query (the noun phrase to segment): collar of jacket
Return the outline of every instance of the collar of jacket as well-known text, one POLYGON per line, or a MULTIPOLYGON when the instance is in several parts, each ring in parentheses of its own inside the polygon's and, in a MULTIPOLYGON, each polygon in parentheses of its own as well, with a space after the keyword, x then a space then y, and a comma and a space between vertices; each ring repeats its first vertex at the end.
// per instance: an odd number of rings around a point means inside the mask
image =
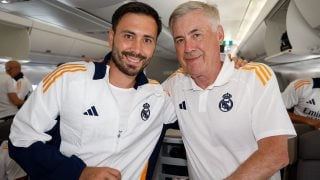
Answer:
POLYGON ((313 88, 320 88, 320 78, 313 78, 313 88))
MULTIPOLYGON (((104 78, 106 74, 106 71, 108 62, 111 58, 111 52, 109 52, 105 57, 103 61, 101 62, 94 62, 95 66, 95 72, 93 78, 93 80, 96 80, 104 78)), ((148 80, 146 76, 143 72, 138 73, 138 75, 136 77, 136 81, 134 87, 136 89, 139 87, 137 86, 141 86, 148 83, 148 80)))
POLYGON ((25 76, 24 75, 21 71, 19 74, 12 78, 16 81, 17 81, 25 76))

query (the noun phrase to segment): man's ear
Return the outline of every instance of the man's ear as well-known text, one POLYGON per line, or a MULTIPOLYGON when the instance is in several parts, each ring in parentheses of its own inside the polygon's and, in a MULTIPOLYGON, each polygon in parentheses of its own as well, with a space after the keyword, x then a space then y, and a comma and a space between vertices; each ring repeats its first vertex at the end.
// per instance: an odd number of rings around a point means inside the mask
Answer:
POLYGON ((222 42, 224 39, 224 31, 222 26, 220 25, 218 25, 217 29, 216 33, 217 31, 217 37, 219 42, 222 42))
POLYGON ((115 34, 113 30, 111 28, 108 32, 108 37, 109 47, 112 48, 113 47, 113 43, 114 35, 115 34))

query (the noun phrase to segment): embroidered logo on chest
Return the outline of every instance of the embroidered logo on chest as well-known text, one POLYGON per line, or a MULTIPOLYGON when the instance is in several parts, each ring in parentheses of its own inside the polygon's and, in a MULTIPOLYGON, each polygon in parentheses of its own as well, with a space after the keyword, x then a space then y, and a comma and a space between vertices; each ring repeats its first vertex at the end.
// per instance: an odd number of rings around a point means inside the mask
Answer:
POLYGON ((219 105, 219 109, 223 112, 227 112, 231 110, 233 106, 232 95, 228 93, 226 93, 221 97, 224 98, 220 101, 219 105))
POLYGON ((141 119, 144 121, 148 120, 148 119, 150 116, 150 108, 149 110, 150 106, 148 103, 144 103, 146 104, 143 104, 143 108, 141 112, 141 119))

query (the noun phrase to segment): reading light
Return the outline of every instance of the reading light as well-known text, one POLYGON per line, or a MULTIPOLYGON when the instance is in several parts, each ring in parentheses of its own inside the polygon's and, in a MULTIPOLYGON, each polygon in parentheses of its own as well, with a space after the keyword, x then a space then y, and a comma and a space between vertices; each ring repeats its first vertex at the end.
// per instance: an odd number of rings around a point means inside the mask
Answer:
POLYGON ((0 2, 3 4, 7 4, 10 3, 10 0, 1 0, 0 2))
POLYGON ((6 4, 17 2, 21 2, 30 1, 32 0, 0 0, 0 3, 5 4, 6 4))

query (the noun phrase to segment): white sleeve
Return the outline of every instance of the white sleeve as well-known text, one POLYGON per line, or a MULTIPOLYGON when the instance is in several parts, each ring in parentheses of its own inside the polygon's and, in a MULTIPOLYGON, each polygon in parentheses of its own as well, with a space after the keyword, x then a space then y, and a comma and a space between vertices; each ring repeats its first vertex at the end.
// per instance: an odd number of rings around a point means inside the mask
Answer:
POLYGON ((163 112, 161 112, 163 117, 162 118, 164 119, 164 123, 167 124, 174 123, 177 119, 177 117, 175 109, 173 103, 171 99, 172 98, 167 95, 165 97, 165 102, 163 108, 163 112))
POLYGON ((293 107, 298 104, 299 96, 299 92, 296 91, 294 85, 297 81, 298 80, 291 82, 286 88, 282 94, 282 98, 285 105, 287 109, 289 109, 293 107))
POLYGON ((25 78, 22 79, 17 82, 17 94, 20 99, 24 100, 27 95, 31 92, 32 92, 32 86, 30 82, 25 78))
POLYGON ((10 77, 8 77, 7 80, 7 92, 10 93, 17 93, 16 86, 14 81, 15 80, 10 77))
POLYGON ((43 142, 51 140, 51 136, 45 133, 47 131, 51 129, 55 125, 57 121, 55 119, 59 113, 60 102, 62 87, 63 76, 57 80, 55 82, 43 83, 43 81, 39 84, 35 92, 31 94, 31 95, 26 102, 22 107, 15 117, 11 128, 10 139, 13 145, 19 147, 27 147, 35 142, 39 141, 43 142))
POLYGON ((161 84, 165 92, 168 92, 166 93, 170 96, 172 93, 172 83, 173 85, 172 79, 168 79, 166 80, 161 84))
POLYGON ((164 112, 168 117, 165 118, 169 120, 165 122, 166 124, 173 123, 177 120, 177 117, 175 109, 171 95, 172 93, 171 84, 172 82, 168 79, 161 84, 163 88, 166 93, 165 102, 164 112))
POLYGON ((269 72, 270 76, 268 76, 268 81, 263 85, 259 79, 260 78, 255 78, 255 81, 253 89, 253 99, 255 102, 253 106, 252 123, 252 128, 257 140, 259 140, 266 137, 278 135, 290 135, 295 136, 295 131, 292 124, 282 100, 281 95, 277 81, 275 75, 271 69, 265 65, 264 65, 267 71, 269 72))

